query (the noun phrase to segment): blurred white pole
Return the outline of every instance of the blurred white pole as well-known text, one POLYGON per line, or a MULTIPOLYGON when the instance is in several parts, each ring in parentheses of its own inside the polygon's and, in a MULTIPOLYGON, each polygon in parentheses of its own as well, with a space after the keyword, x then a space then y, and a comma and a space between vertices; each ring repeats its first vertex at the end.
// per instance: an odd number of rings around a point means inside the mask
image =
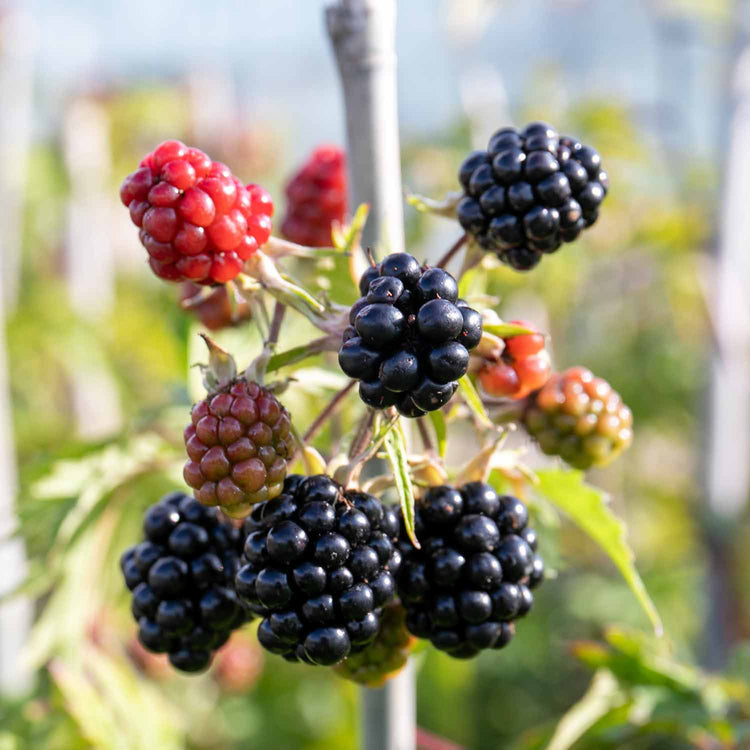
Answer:
MULTIPOLYGON (((16 514, 17 474, 12 425, 12 409, 6 357, 3 287, 0 283, 0 476, 4 477, 0 485, 0 586, 0 597, 14 590, 23 582, 27 571, 24 545, 22 539, 10 537, 16 530, 16 514)), ((31 685, 31 673, 21 660, 21 651, 31 625, 32 613, 31 603, 29 598, 18 596, 0 605, 0 693, 20 695, 31 685)), ((0 242, 0 251, 6 249, 0 242)))
POLYGON ((340 0, 326 9, 327 26, 340 73, 346 112, 347 150, 352 208, 363 202, 370 203, 370 215, 363 237, 363 247, 379 245, 389 252, 400 252, 404 250, 403 199, 401 177, 397 96, 395 37, 396 0, 340 0))
MULTIPOLYGON (((109 220, 111 215, 109 122, 103 108, 90 98, 81 97, 74 100, 66 112, 63 127, 63 151, 71 187, 66 238, 66 274, 71 305, 81 316, 94 317, 100 316, 110 311, 114 298, 115 264, 112 236, 109 220)), ((121 423, 120 408, 116 385, 111 375, 101 362, 84 358, 77 362, 71 385, 79 435, 91 439, 104 437, 117 431, 121 423)))
POLYGON ((20 280, 24 190, 26 185, 28 153, 32 135, 33 58, 36 38, 32 17, 25 10, 11 7, 0 9, 0 89, 4 103, 0 110, 0 233, 2 237, 2 252, 0 256, 0 283, 4 285, 3 296, 6 310, 14 310, 17 301, 20 280))
POLYGON ((194 142, 210 153, 215 152, 217 146, 226 149, 227 145, 235 141, 240 118, 238 113, 235 92, 231 72, 227 69, 218 67, 210 70, 196 70, 191 72, 188 77, 189 106, 190 110, 190 126, 194 142))
MULTIPOLYGON (((34 33, 31 17, 20 9, 8 8, 0 11, 0 88, 5 104, 0 110, 0 476, 4 477, 0 485, 0 598, 15 589, 24 581, 27 570, 24 545, 21 539, 10 537, 17 529, 16 513, 17 472, 12 425, 12 407, 6 355, 5 334, 6 312, 15 308, 19 286, 23 195, 26 177, 26 159, 31 136, 32 73, 33 63, 34 33)), ((31 626, 32 608, 29 598, 18 596, 0 605, 0 693, 20 695, 31 686, 31 674, 19 656, 31 626)))
POLYGON ((709 514, 707 536, 710 566, 708 620, 706 626, 707 666, 720 667, 725 663, 732 637, 732 607, 733 595, 729 578, 731 567, 726 560, 730 529, 745 507, 750 493, 750 309, 746 292, 750 279, 750 256, 747 251, 747 239, 750 235, 750 214, 747 210, 750 196, 750 1, 740 0, 736 3, 734 23, 735 43, 732 54, 725 126, 721 142, 725 143, 723 185, 712 293, 710 304, 716 343, 711 362, 705 461, 705 479, 709 514))
MULTIPOLYGON (((404 248, 403 209, 397 103, 395 36, 396 0, 340 0, 326 7, 327 26, 341 77, 347 121, 347 147, 352 207, 364 202, 370 203, 370 215, 363 238, 363 247, 379 245, 389 252, 401 252, 404 248)), ((416 695, 414 665, 411 661, 402 672, 380 689, 362 689, 361 747, 365 750, 414 750, 416 743, 416 695)))

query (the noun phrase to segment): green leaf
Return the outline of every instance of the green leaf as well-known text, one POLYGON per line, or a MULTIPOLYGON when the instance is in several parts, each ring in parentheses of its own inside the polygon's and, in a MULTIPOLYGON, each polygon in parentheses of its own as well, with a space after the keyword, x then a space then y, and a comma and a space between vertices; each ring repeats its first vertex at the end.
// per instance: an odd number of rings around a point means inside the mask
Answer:
POLYGON ((453 192, 448 194, 444 200, 440 201, 417 194, 406 192, 406 202, 420 212, 433 214, 455 219, 456 213, 456 207, 462 196, 462 193, 453 192))
POLYGON ((620 689, 617 681, 608 670, 599 670, 595 674, 587 691, 581 699, 569 709, 559 722, 550 741, 544 750, 568 750, 600 719, 608 713, 620 700, 620 689))
POLYGON ((498 324, 483 324, 483 330, 500 338, 510 338, 521 335, 533 334, 537 332, 523 326, 510 323, 502 323, 498 324))
POLYGON ((395 486, 397 490, 407 533, 414 546, 419 548, 420 546, 415 534, 415 504, 413 490, 409 473, 406 448, 400 419, 396 422, 395 429, 391 429, 385 434, 384 445, 387 456, 393 472, 395 486))
POLYGON ((537 471, 539 482, 535 487, 536 491, 561 510, 603 549, 617 567, 650 620, 657 635, 663 635, 663 626, 659 615, 634 564, 634 555, 626 540, 626 531, 624 523, 614 515, 608 506, 608 496, 605 492, 585 483, 583 472, 561 469, 537 471))
POLYGON ((447 429, 445 419, 441 410, 437 410, 427 413, 435 430, 438 446, 438 450, 440 458, 444 458, 446 450, 447 440, 447 429))
POLYGON ((493 428, 493 425, 487 414, 480 397, 473 383, 468 375, 464 375, 458 380, 464 399, 472 412, 485 427, 493 428))

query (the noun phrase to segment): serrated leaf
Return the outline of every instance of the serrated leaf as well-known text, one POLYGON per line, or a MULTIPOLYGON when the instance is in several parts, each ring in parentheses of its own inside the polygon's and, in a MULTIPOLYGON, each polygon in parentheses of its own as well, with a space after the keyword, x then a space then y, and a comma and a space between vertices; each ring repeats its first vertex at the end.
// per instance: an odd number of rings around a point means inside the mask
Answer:
POLYGON ((537 333, 537 332, 517 324, 509 323, 489 324, 485 323, 483 326, 483 331, 485 331, 501 338, 510 338, 521 335, 525 335, 537 333))
POLYGON ((336 351, 340 343, 340 337, 331 335, 320 338, 306 344, 272 355, 269 359, 266 368, 266 373, 270 373, 312 357, 316 356, 324 351, 336 351))
POLYGON ((634 555, 626 540, 625 524, 608 508, 608 497, 605 492, 586 483, 582 472, 562 469, 551 469, 537 471, 539 482, 534 489, 563 512, 591 538, 599 545, 617 567, 651 622, 657 635, 664 633, 661 619, 634 564, 634 555))
POLYGON ((480 397, 473 383, 468 375, 463 375, 458 382, 464 399, 472 412, 484 427, 492 428, 493 425, 487 414, 480 397))
POLYGON ((398 493, 406 530, 409 537, 415 547, 420 548, 415 532, 415 504, 413 490, 409 473, 407 454, 404 437, 400 420, 396 423, 395 429, 391 429, 385 434, 384 445, 388 460, 392 469, 396 489, 398 493))
POLYGON ((447 429, 445 419, 441 410, 436 410, 428 413, 430 419, 435 430, 438 447, 438 453, 441 458, 445 457, 447 442, 447 429))

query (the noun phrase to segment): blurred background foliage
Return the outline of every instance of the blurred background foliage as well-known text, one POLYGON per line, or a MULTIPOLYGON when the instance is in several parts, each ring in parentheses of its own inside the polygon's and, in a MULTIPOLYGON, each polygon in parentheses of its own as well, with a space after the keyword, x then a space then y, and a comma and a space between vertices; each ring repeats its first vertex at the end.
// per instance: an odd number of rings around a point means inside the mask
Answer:
MULTIPOLYGON (((589 481, 611 492, 613 510, 626 522, 641 574, 663 618, 666 636, 656 640, 622 579, 581 531, 537 512, 543 555, 558 576, 545 585, 509 649, 462 663, 427 648, 417 656, 419 725, 466 748, 629 748, 734 748, 750 742, 750 562, 742 552, 750 542, 750 514, 744 512, 725 544, 734 601, 731 659, 723 676, 700 671, 707 597, 706 513, 701 492, 702 405, 711 332, 703 294, 716 218, 717 161, 711 152, 677 160, 628 104, 594 92, 572 98, 545 95, 565 88, 557 61, 540 56, 524 94, 513 99, 492 127, 542 118, 600 149, 613 187, 597 227, 525 276, 488 260, 465 281, 473 294, 492 295, 503 318, 525 317, 550 334, 556 368, 582 363, 610 381, 634 411, 636 439, 631 450, 609 469, 590 472, 589 481)), ((104 113, 111 161, 105 204, 113 217, 117 270, 111 303, 93 315, 71 305, 66 279, 66 212, 73 195, 60 139, 56 133, 33 141, 23 211, 21 293, 7 323, 14 429, 20 472, 19 516, 31 566, 25 590, 35 597, 36 620, 27 651, 36 675, 31 693, 0 700, 0 749, 157 748, 347 748, 355 746, 357 689, 326 671, 294 666, 260 651, 249 632, 236 634, 208 674, 195 678, 177 676, 137 644, 116 562, 122 550, 137 539, 142 511, 181 480, 181 430, 198 389, 199 325, 178 308, 176 290, 149 275, 136 237, 116 199, 119 182, 147 150, 166 137, 184 138, 230 164, 235 174, 271 187, 280 216, 289 161, 284 140, 272 119, 232 122, 228 137, 204 142, 196 135, 187 86, 179 79, 76 93, 104 113), (112 384, 119 426, 108 434, 88 435, 74 393, 83 370, 112 384)), ((457 188, 455 173, 465 154, 487 136, 481 118, 467 106, 448 126, 423 138, 408 133, 403 144, 404 182, 410 189, 435 198, 457 188)), ((285 397, 301 432, 313 421, 317 405, 343 382, 328 356, 305 362, 285 397)), ((438 258, 458 234, 457 225, 407 209, 408 248, 419 257, 438 258)), ((344 269, 307 263, 296 272, 340 301, 351 301, 354 291, 344 269)), ((671 15, 723 24, 728 12, 724 3, 651 3, 671 15)), ((217 336, 245 365, 257 351, 259 337, 251 326, 217 336)), ((357 416, 353 399, 336 424, 320 433, 315 446, 327 454, 357 416)), ((297 316, 282 335, 282 349, 306 341, 313 331, 297 316)), ((534 467, 550 466, 520 436, 534 467)), ((484 3, 492 14, 514 3, 484 3)))

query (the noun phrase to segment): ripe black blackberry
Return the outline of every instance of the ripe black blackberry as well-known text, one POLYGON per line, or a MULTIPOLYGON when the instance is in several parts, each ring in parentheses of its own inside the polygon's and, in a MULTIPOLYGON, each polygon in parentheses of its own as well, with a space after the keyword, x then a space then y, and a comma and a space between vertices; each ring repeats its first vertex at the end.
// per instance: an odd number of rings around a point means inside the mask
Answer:
POLYGON ((475 151, 466 158, 458 173, 465 194, 458 205, 458 219, 465 231, 474 237, 483 249, 496 252, 500 259, 517 270, 529 270, 540 261, 543 253, 553 253, 565 242, 573 242, 584 229, 596 221, 600 205, 608 191, 609 181, 598 152, 573 138, 561 136, 547 123, 533 122, 521 131, 505 127, 493 134, 486 151, 475 151))
POLYGON ((345 330, 338 363, 346 374, 360 381, 360 398, 369 406, 383 409, 394 405, 403 416, 417 417, 440 408, 450 400, 457 388, 457 380, 467 372, 470 350, 478 344, 482 334, 482 317, 458 297, 458 286, 454 277, 440 268, 422 268, 414 257, 404 252, 388 255, 379 265, 369 268, 360 279, 361 298, 350 309, 350 327, 345 330))
POLYGON ((275 499, 257 505, 245 523, 244 531, 246 535, 242 565, 235 578, 236 592, 252 611, 264 618, 258 627, 258 638, 264 648, 289 660, 318 665, 333 665, 370 644, 379 631, 381 608, 393 598, 395 591, 394 575, 402 559, 396 545, 399 529, 397 514, 369 494, 345 490, 327 475, 307 477, 293 475, 286 478, 283 493, 275 499))
POLYGON ((469 658, 488 648, 499 649, 507 645, 515 631, 514 619, 526 615, 533 603, 532 589, 542 581, 544 570, 543 560, 536 552, 537 541, 535 532, 527 526, 528 513, 524 504, 513 496, 499 496, 490 485, 474 481, 458 489, 448 486, 431 487, 417 506, 417 533, 422 549, 414 549, 402 529, 400 546, 404 558, 397 579, 398 592, 406 611, 406 626, 413 635, 430 640, 435 647, 459 658, 469 658))
POLYGON ((127 587, 132 591, 132 613, 139 626, 138 637, 143 646, 156 653, 167 653, 172 666, 184 672, 199 672, 209 665, 213 653, 227 641, 232 631, 251 618, 239 601, 233 589, 233 583, 238 564, 241 544, 239 531, 227 522, 221 520, 217 510, 207 508, 191 497, 175 491, 147 510, 143 525, 145 540, 123 552, 120 563, 127 587))

